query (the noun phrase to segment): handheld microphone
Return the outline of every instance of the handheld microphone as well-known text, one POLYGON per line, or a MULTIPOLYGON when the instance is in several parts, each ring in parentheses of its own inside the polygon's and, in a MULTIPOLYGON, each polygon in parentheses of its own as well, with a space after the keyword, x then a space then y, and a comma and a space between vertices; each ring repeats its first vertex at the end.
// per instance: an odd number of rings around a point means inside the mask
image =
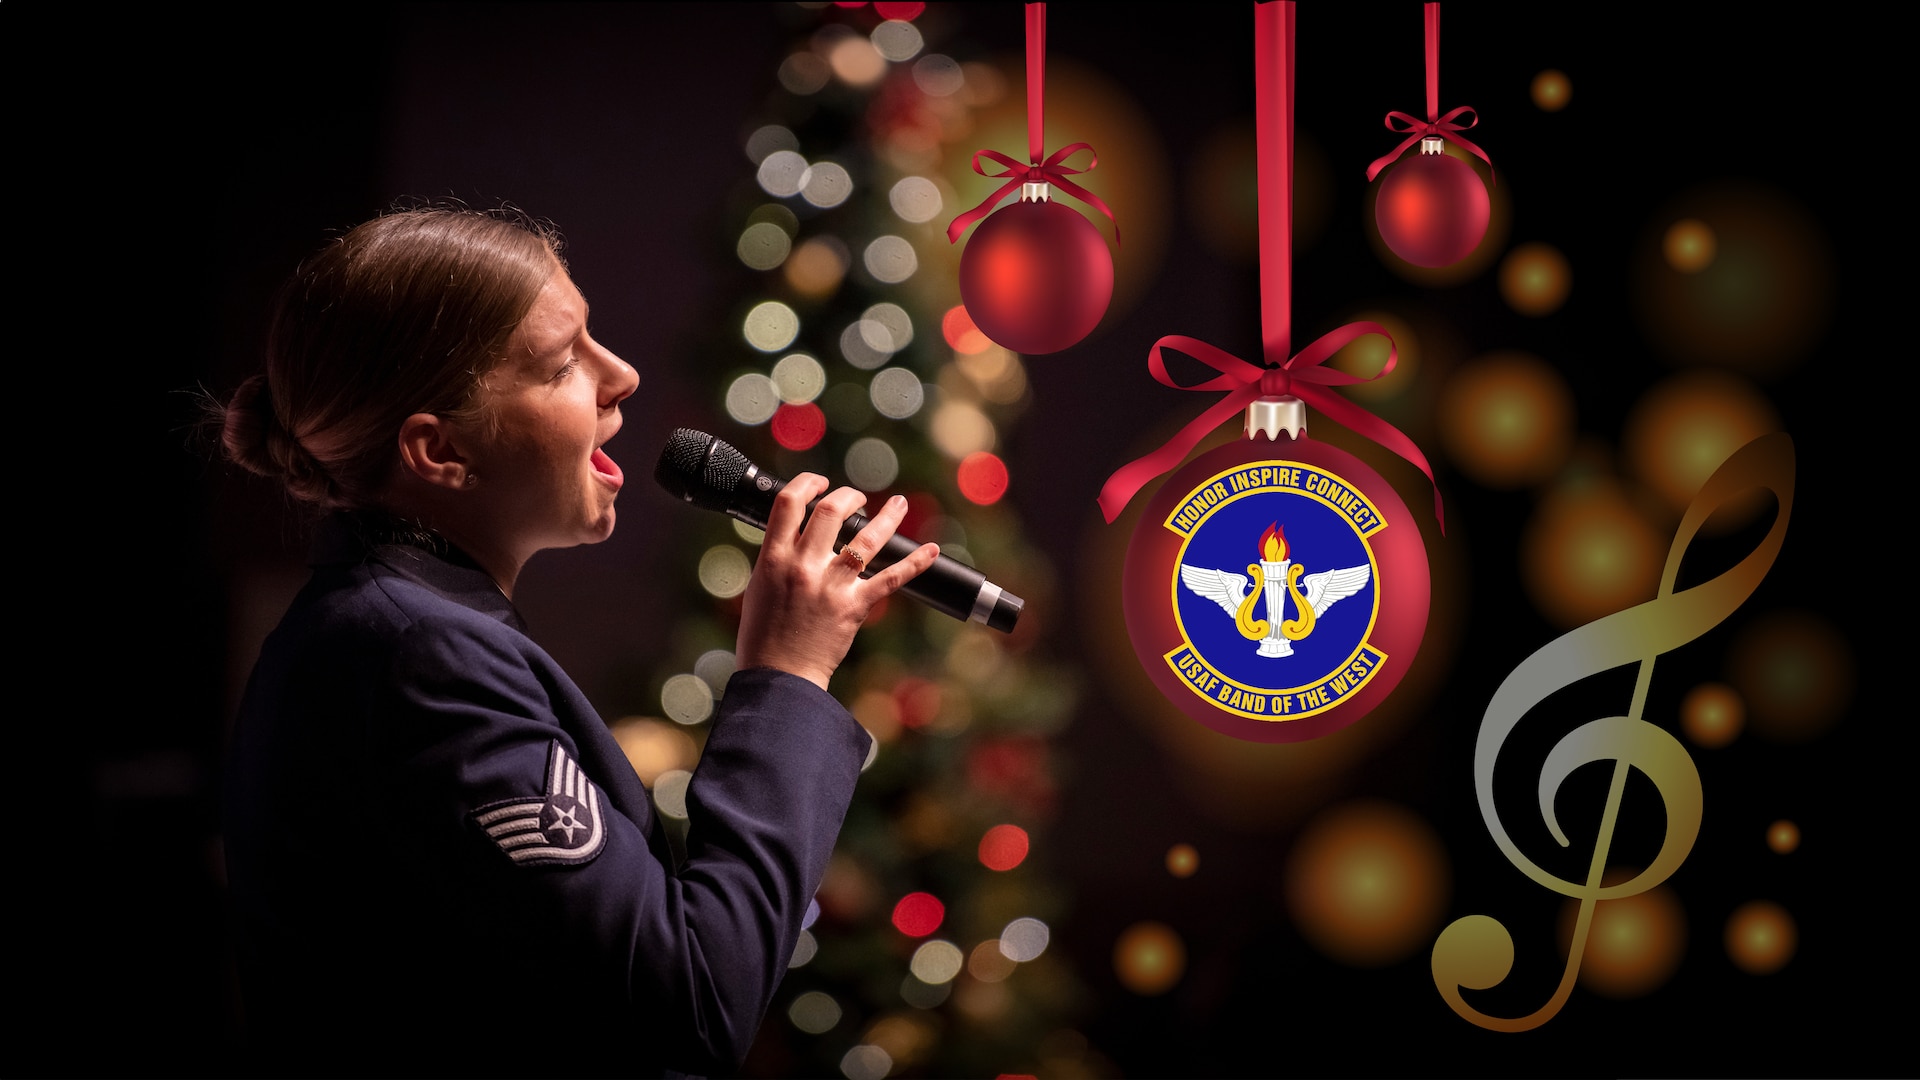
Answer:
MULTIPOLYGON (((656 466, 655 479, 672 495, 701 508, 722 512, 764 531, 776 495, 787 483, 762 471, 741 452, 721 439, 695 429, 681 428, 673 431, 656 466)), ((955 618, 982 623, 1001 632, 1011 632, 1024 607, 1024 601, 987 580, 982 572, 942 553, 928 569, 907 581, 899 590, 955 618)), ((879 571, 919 549, 920 542, 895 534, 867 563, 867 572, 879 571)), ((869 522, 866 516, 855 513, 844 522, 835 546, 837 551, 869 522)))

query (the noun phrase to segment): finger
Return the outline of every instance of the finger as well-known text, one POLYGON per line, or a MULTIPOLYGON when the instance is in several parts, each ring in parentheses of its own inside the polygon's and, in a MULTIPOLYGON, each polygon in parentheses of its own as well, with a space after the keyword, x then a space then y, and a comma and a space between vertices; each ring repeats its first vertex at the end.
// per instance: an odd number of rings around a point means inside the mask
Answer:
POLYGON ((849 560, 863 568, 882 550, 895 533, 908 508, 908 503, 904 496, 896 494, 888 499, 877 514, 842 548, 842 554, 853 553, 849 560))
POLYGON ((767 522, 765 546, 783 550, 798 541, 802 524, 807 520, 807 505, 828 487, 828 481, 821 475, 801 472, 788 482, 775 497, 767 522))
POLYGON ((907 557, 875 574, 863 584, 870 600, 876 601, 897 591, 907 582, 931 566, 939 554, 939 546, 934 543, 925 543, 907 557))
POLYGON ((856 488, 841 487, 820 499, 803 529, 799 541, 799 551, 804 556, 826 559, 832 557, 839 544, 840 532, 847 518, 865 507, 866 496, 856 488))

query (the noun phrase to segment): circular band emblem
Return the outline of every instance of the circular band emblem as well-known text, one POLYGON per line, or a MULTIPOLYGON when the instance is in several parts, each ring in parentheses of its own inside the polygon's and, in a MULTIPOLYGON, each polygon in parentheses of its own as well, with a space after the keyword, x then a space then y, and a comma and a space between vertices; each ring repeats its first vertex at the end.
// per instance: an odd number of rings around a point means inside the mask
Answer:
POLYGON ((1402 678, 1423 636, 1430 595, 1426 556, 1417 527, 1394 490, 1357 459, 1323 443, 1301 442, 1234 442, 1200 457, 1163 484, 1138 524, 1128 552, 1125 591, 1127 625, 1138 657, 1164 694, 1190 716, 1221 732, 1255 741, 1299 741, 1343 727, 1368 712, 1402 678))

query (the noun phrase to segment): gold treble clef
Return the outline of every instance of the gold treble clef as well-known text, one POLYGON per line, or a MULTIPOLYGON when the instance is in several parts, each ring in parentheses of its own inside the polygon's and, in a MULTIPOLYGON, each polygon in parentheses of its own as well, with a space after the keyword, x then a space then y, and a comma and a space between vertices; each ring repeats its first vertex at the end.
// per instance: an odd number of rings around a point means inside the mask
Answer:
POLYGON ((1456 1012, 1478 1026, 1503 1032, 1537 1028, 1559 1012, 1575 984, 1597 902, 1649 891, 1673 874, 1690 852, 1701 825, 1703 798, 1700 776, 1685 748, 1668 732, 1641 719, 1656 657, 1693 640, 1727 618, 1754 592, 1779 553, 1790 516, 1794 479, 1794 453, 1790 437, 1777 433, 1751 441, 1722 464, 1690 503, 1671 545, 1655 599, 1584 625, 1549 643, 1520 664, 1496 691, 1484 716, 1476 746, 1474 772, 1479 805, 1493 839, 1514 865, 1539 885, 1581 901, 1564 975, 1550 1000, 1529 1016, 1509 1018, 1485 1015, 1464 999, 1461 989, 1482 990, 1501 983, 1512 969, 1513 941, 1505 926, 1488 915, 1469 915, 1448 925, 1435 942, 1431 964, 1437 990, 1456 1012), (1543 869, 1522 853, 1501 822, 1493 791, 1494 766, 1503 744, 1524 715, 1554 692, 1590 676, 1636 662, 1640 666, 1628 714, 1591 721, 1572 731, 1549 751, 1538 777, 1539 810, 1554 839, 1564 848, 1571 845, 1554 812, 1554 795, 1573 770, 1591 762, 1614 761, 1614 770, 1586 879, 1566 881, 1543 869), (1722 505, 1758 486, 1773 492, 1778 510, 1765 538, 1737 564, 1712 580, 1675 592, 1682 556, 1706 520, 1722 505), (1629 771, 1636 768, 1654 783, 1666 807, 1666 830, 1657 856, 1647 868, 1628 880, 1601 885, 1629 771))
MULTIPOLYGON (((1267 636, 1270 630, 1270 621, 1252 619, 1252 610, 1263 594, 1264 574, 1259 563, 1250 563, 1247 568, 1251 579, 1251 588, 1236 612, 1236 626, 1242 636, 1248 640, 1259 640, 1267 636)), ((1270 619, 1278 616, 1269 612, 1270 619)))

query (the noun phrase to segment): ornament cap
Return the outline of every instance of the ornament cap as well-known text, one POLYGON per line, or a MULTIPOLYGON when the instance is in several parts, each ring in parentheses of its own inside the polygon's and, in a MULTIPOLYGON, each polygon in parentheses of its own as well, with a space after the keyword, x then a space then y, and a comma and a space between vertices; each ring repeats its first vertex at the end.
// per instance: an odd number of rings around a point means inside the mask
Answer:
POLYGON ((1262 396, 1247 404, 1245 436, 1251 440, 1256 432, 1264 434, 1268 440, 1277 442, 1280 431, 1285 430, 1296 441, 1302 437, 1306 428, 1306 415, 1304 402, 1298 396, 1262 396))
POLYGON ((1430 155, 1441 154, 1445 152, 1445 139, 1439 136, 1430 135, 1423 137, 1420 141, 1420 153, 1430 155))
POLYGON ((1021 201, 1050 202, 1050 185, 1046 182, 1027 182, 1022 184, 1021 201))

